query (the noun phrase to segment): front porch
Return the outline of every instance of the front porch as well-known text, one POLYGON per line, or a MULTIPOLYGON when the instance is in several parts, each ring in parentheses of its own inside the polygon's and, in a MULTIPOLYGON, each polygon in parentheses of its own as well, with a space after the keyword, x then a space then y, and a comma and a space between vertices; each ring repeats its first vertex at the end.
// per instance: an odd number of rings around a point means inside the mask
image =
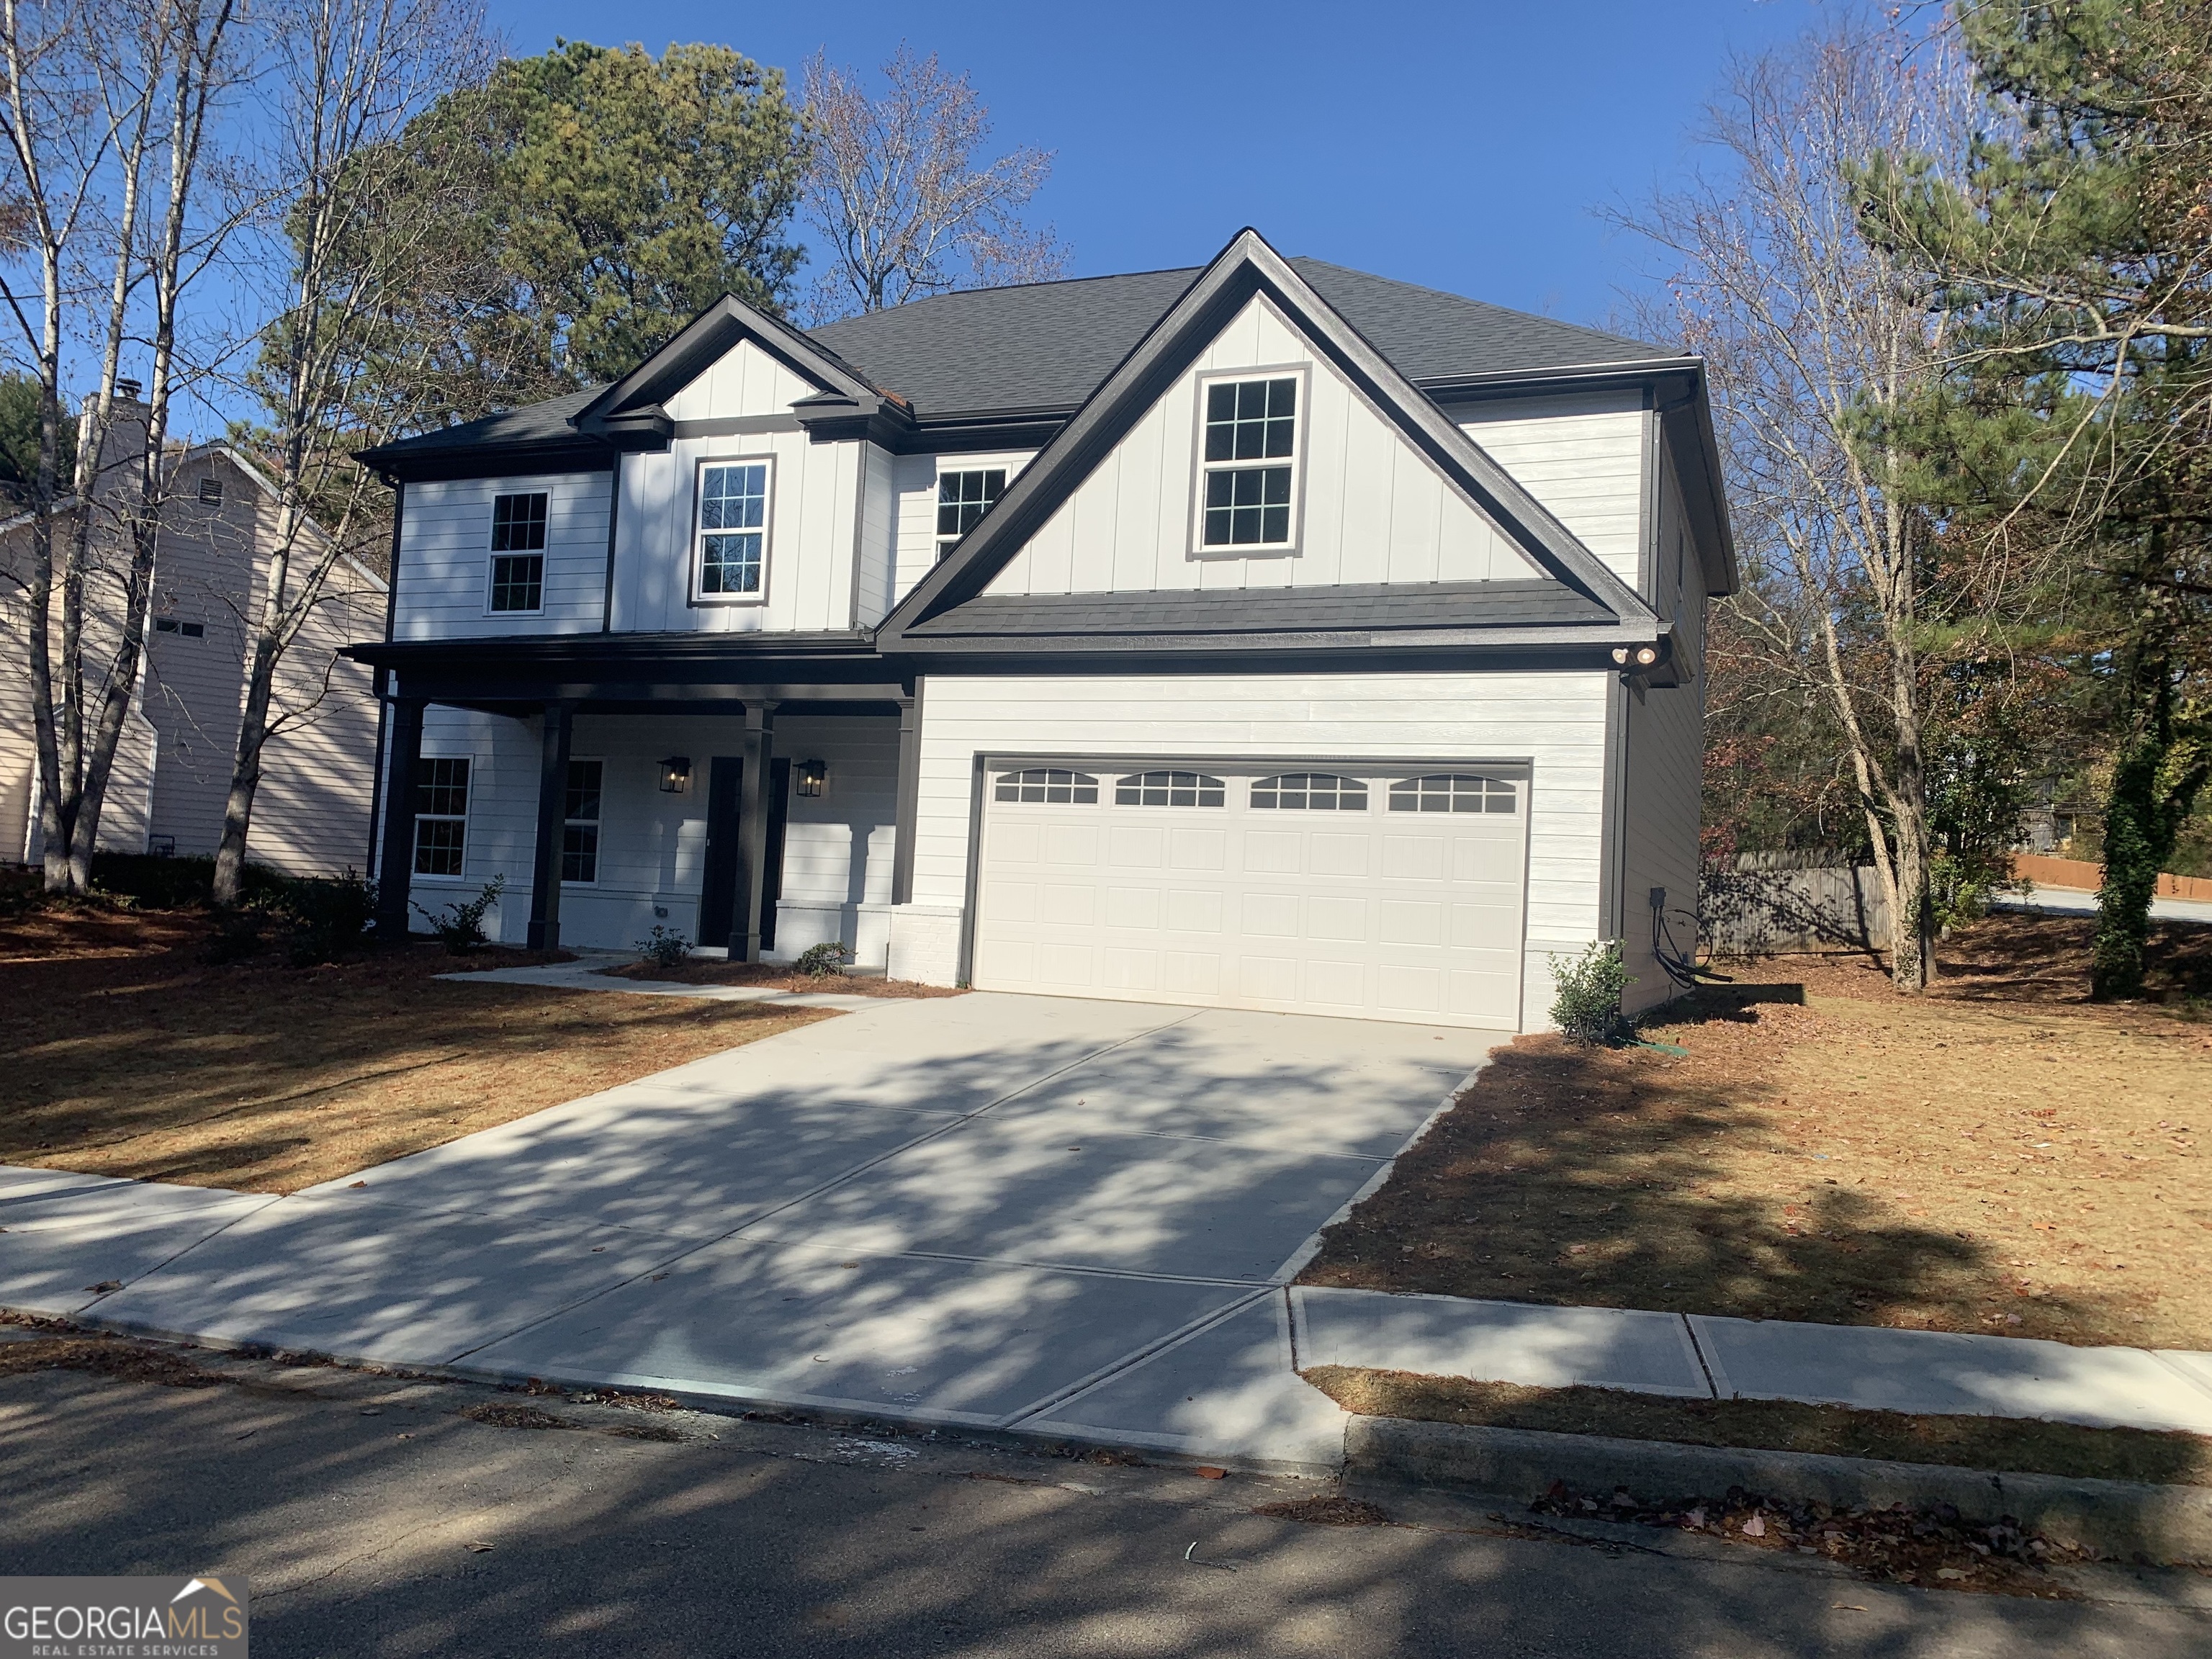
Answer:
POLYGON ((535 641, 537 662, 457 663, 449 651, 399 650, 391 672, 377 860, 380 927, 396 933, 504 878, 505 887, 485 926, 495 941, 543 950, 568 945, 634 951, 658 927, 732 960, 788 961, 820 942, 843 941, 861 966, 886 966, 893 909, 910 890, 916 710, 909 685, 845 671, 835 676, 689 679, 649 685, 615 678, 569 641, 535 641))

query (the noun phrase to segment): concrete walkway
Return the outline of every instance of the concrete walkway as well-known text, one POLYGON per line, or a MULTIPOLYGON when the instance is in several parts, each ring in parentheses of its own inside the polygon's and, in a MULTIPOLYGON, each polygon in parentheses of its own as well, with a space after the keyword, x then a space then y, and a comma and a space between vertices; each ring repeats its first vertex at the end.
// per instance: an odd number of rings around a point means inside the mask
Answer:
POLYGON ((2212 1355, 2071 1347, 2039 1341, 1291 1287, 1324 1225, 1371 1188, 1491 1047, 1484 1034, 1362 1022, 981 994, 922 1002, 852 998, 857 1011, 546 1111, 287 1199, 0 1168, 0 1306, 162 1334, 485 1376, 649 1389, 719 1401, 1057 1435, 1226 1462, 1328 1468, 1341 1460, 1344 1414, 1295 1375, 1300 1366, 1354 1364, 1553 1387, 1580 1382, 1680 1396, 1795 1399, 1917 1412, 2012 1415, 2212 1433, 2212 1355))
MULTIPOLYGON (((2096 915, 2098 908, 2098 895, 2094 891, 2033 885, 2026 896, 2008 895, 1991 900, 1991 908, 2035 914, 2070 915, 2096 915)), ((2154 919, 2212 922, 2212 902, 2166 896, 2154 896, 2149 911, 2154 919)))

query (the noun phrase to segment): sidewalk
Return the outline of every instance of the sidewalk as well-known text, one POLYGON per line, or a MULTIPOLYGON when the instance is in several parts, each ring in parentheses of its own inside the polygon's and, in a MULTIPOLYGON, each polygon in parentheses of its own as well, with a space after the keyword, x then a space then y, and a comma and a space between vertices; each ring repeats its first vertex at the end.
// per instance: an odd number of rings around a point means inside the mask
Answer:
MULTIPOLYGON (((1480 1301, 1287 1285, 1288 1265, 1273 1283, 1097 1372, 1060 1396, 975 1426, 1136 1448, 1213 1462, 1312 1469, 1341 1466, 1346 1414, 1296 1374, 1324 1364, 1462 1376, 1535 1387, 1598 1386, 1680 1397, 1781 1400, 1917 1413, 1986 1415, 2212 1434, 2212 1353, 2073 1346, 2033 1340, 1480 1301)), ((101 1322, 93 1304, 220 1237, 278 1200, 268 1196, 0 1167, 0 1308, 101 1322)), ((591 1374, 548 1354, 528 1370, 574 1386, 643 1387, 638 1376, 591 1374)), ((721 1378, 659 1374, 651 1387, 724 1404, 733 1392, 721 1378)), ((651 1269, 655 1248, 637 1239, 637 1259, 611 1265, 617 1275, 651 1269)), ((513 1381, 501 1367, 457 1363, 453 1372, 513 1381)), ((872 1407, 872 1415, 896 1422, 907 1416, 894 1404, 872 1407)), ((780 1403, 804 1410, 819 1402, 794 1397, 780 1403)))

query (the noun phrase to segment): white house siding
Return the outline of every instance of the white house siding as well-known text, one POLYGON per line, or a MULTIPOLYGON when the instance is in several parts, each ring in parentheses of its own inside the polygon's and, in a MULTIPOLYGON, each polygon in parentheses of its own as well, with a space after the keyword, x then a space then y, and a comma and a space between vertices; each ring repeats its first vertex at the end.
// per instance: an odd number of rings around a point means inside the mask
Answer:
POLYGON ((1639 552, 1645 422, 1638 393, 1626 392, 1551 398, 1504 398, 1481 409, 1455 409, 1454 418, 1460 427, 1602 561, 1632 587, 1639 585, 1639 552))
POLYGON ((1004 469, 1009 484, 1036 456, 1032 450, 901 456, 896 459, 895 481, 896 523, 894 603, 902 599, 937 562, 939 477, 945 472, 1004 469))
POLYGON ((380 724, 372 669, 336 653, 342 645, 377 636, 384 621, 384 590, 366 572, 347 562, 332 573, 327 600, 307 623, 278 671, 275 702, 296 715, 267 744, 247 844, 249 859, 295 875, 325 876, 368 868, 380 724))
POLYGON ((775 432, 675 439, 666 452, 626 456, 622 470, 623 495, 617 523, 613 627, 619 631, 789 632, 850 629, 854 620, 856 514, 862 444, 857 441, 816 444, 803 433, 775 432), (763 594, 758 601, 695 603, 692 568, 697 475, 702 462, 766 459, 773 464, 763 594))
POLYGON ((749 341, 740 341, 697 378, 663 402, 668 417, 677 422, 787 414, 794 403, 824 390, 749 341))
MULTIPOLYGON (((1683 649, 1684 684, 1628 693, 1625 703, 1627 756, 1621 848, 1624 956, 1635 979, 1626 1000, 1632 1009, 1654 1005, 1675 993, 1654 957, 1650 895, 1653 888, 1665 888, 1667 909, 1694 914, 1697 906, 1703 742, 1703 586, 1674 469, 1661 451, 1650 598, 1661 615, 1675 623, 1683 649)), ((1674 945, 1684 952, 1695 951, 1696 928, 1685 916, 1671 917, 1674 945)))
MULTIPOLYGON (((708 785, 714 757, 742 752, 742 725, 731 716, 578 715, 572 732, 571 757, 605 763, 598 881, 564 885, 561 907, 563 943, 594 948, 631 950, 657 923, 696 941, 707 828, 708 785), (659 762, 678 754, 691 760, 691 785, 680 794, 659 790, 659 762)), ((786 839, 784 892, 789 926, 779 918, 779 957, 828 937, 853 944, 867 933, 860 907, 888 903, 896 797, 896 720, 881 716, 790 716, 778 722, 774 742, 780 757, 825 760, 830 781, 824 796, 792 799, 786 839)), ((423 757, 467 757, 472 762, 464 876, 457 878, 412 876, 415 902, 434 914, 503 874, 507 886, 486 927, 496 941, 520 945, 527 937, 540 753, 537 723, 433 705, 424 714, 423 757)), ((879 924, 874 964, 882 961, 879 924)))
MULTIPOLYGON (((915 914, 938 933, 957 926, 968 894, 970 824, 976 757, 1055 755, 1121 757, 1527 761, 1532 767, 1523 1024, 1540 1028, 1553 995, 1546 964, 1550 952, 1578 951, 1597 934, 1606 697, 1613 676, 1587 672, 1442 674, 928 677, 924 693, 915 887, 915 914)), ((916 945, 912 960, 945 954, 934 945, 916 945)))
POLYGON ((604 471, 556 474, 410 482, 404 489, 394 637, 402 641, 596 631, 601 626, 605 599, 611 476, 604 471), (542 611, 530 613, 489 612, 490 538, 494 498, 501 495, 540 491, 549 495, 542 611))
POLYGON ((988 587, 994 594, 1297 586, 1525 578, 1537 571, 1481 513, 1447 484, 1394 425, 1358 394, 1270 302, 1255 297, 1146 414, 988 587), (1304 371, 1294 555, 1193 557, 1200 377, 1220 371, 1266 371, 1296 367, 1304 371))
POLYGON ((872 627, 887 614, 892 603, 891 588, 896 557, 897 511, 895 471, 898 459, 870 443, 859 446, 860 484, 857 523, 859 543, 855 556, 855 599, 852 620, 860 626, 872 627))

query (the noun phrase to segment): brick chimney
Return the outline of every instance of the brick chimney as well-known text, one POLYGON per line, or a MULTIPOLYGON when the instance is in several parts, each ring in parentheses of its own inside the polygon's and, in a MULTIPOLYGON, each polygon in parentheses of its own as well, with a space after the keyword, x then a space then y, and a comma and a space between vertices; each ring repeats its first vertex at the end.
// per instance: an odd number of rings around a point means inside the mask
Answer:
MULTIPOLYGON (((110 408, 109 423, 104 435, 93 492, 94 499, 103 499, 135 486, 147 452, 150 423, 150 406, 143 401, 141 384, 134 379, 118 379, 110 408)), ((88 396, 85 401, 83 419, 89 420, 96 398, 88 396)))

